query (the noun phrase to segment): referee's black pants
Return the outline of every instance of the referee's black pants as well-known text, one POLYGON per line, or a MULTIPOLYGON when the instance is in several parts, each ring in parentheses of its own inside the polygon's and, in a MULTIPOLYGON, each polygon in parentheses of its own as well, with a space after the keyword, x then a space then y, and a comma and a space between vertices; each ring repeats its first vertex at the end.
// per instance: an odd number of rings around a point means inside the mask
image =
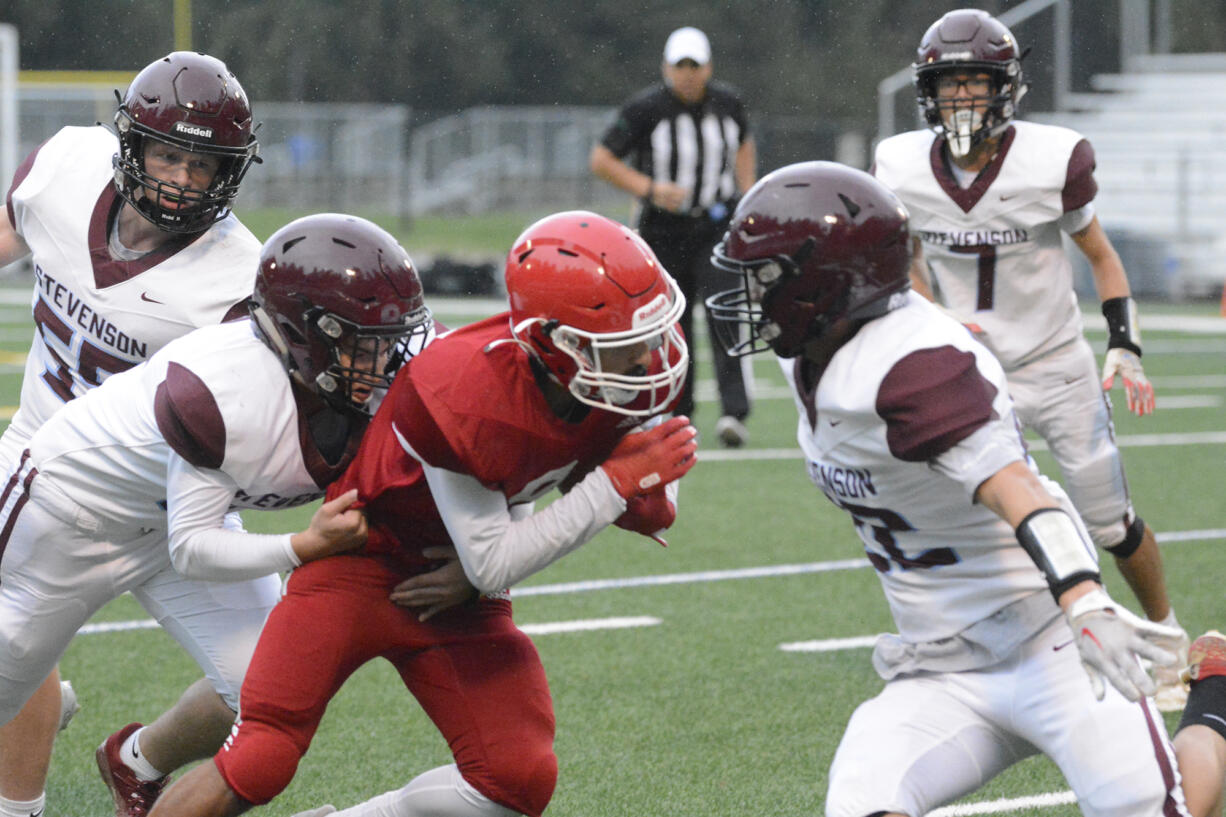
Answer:
MULTIPOLYGON (((728 218, 716 221, 704 215, 693 217, 676 215, 652 208, 643 213, 640 223, 640 233, 675 280, 687 301, 681 320, 681 327, 687 339, 691 354, 684 392, 676 410, 677 414, 692 416, 694 411, 694 377, 697 347, 693 329, 693 310, 710 295, 737 285, 734 276, 714 268, 710 262, 712 250, 722 238, 728 224, 728 218)), ((741 359, 726 356, 716 334, 712 322, 707 319, 707 334, 712 353, 722 415, 730 415, 742 421, 749 415, 750 407, 744 380, 741 359)))

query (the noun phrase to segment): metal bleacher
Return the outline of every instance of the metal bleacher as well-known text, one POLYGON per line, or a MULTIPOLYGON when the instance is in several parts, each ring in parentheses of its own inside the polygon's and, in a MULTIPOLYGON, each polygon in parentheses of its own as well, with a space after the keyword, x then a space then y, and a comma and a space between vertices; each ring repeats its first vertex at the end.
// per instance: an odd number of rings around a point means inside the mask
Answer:
POLYGON ((1101 221, 1125 259, 1135 291, 1178 299, 1220 295, 1226 270, 1226 54, 1164 54, 1133 57, 1127 73, 1098 75, 1091 80, 1094 93, 1068 94, 1063 111, 1028 117, 1070 127, 1084 134, 1095 147, 1099 193, 1095 203, 1101 221))

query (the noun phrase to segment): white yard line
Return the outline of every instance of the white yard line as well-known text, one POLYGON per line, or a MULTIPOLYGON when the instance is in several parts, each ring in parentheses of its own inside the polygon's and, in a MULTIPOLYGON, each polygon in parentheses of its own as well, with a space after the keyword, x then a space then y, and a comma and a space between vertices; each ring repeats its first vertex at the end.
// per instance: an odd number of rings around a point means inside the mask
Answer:
MULTIPOLYGON (((662 623, 660 619, 648 616, 636 616, 578 620, 519 625, 521 630, 530 635, 547 635, 563 633, 656 626, 662 623)), ((78 635, 87 635, 138 630, 157 629, 159 624, 153 619, 107 622, 86 625, 78 631, 78 635)))
MULTIPOLYGON (((759 578, 769 578, 869 568, 871 564, 864 558, 850 559, 709 571, 641 576, 611 579, 599 579, 518 587, 513 592, 514 597, 576 594, 587 592, 759 578)), ((1156 533, 1159 544, 1175 542, 1226 540, 1226 528, 1156 533)), ((82 635, 158 627, 153 619, 142 620, 107 622, 86 625, 79 631, 82 635)), ((627 619, 612 618, 594 620, 612 622, 622 621, 627 619)), ((520 625, 525 631, 529 627, 549 625, 520 625)), ((626 626, 648 626, 644 625, 621 625, 626 626)))
MULTIPOLYGON (((1125 435, 1117 437, 1118 447, 1148 447, 1226 444, 1226 430, 1201 432, 1125 435)), ((799 460, 802 456, 799 448, 729 449, 702 448, 698 458, 703 463, 724 462, 784 460, 799 460)), ((1048 446, 1044 440, 1027 440, 1028 447, 1034 451, 1046 451, 1048 446)))
POLYGON ((1061 792, 1052 792, 1030 796, 950 806, 937 809, 928 813, 925 817, 968 817, 972 815, 999 814, 1019 811, 1031 808, 1047 808, 1065 804, 1076 804, 1076 797, 1070 790, 1061 792))

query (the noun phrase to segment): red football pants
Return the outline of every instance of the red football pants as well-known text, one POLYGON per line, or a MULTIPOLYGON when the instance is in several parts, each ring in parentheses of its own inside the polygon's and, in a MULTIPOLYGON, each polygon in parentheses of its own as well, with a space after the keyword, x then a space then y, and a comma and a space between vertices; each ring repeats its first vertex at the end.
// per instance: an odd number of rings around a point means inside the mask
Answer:
POLYGON ((558 769, 552 746, 555 726, 551 698, 541 662, 532 641, 512 623, 510 601, 484 599, 438 614, 425 623, 416 621, 416 614, 387 600, 391 588, 405 577, 377 559, 365 556, 341 556, 309 563, 292 572, 285 595, 268 619, 242 687, 241 720, 214 762, 233 792, 253 804, 267 803, 289 784, 331 698, 358 667, 375 657, 384 657, 397 668, 405 684, 446 739, 463 777, 486 797, 519 813, 538 817, 550 801, 558 769))

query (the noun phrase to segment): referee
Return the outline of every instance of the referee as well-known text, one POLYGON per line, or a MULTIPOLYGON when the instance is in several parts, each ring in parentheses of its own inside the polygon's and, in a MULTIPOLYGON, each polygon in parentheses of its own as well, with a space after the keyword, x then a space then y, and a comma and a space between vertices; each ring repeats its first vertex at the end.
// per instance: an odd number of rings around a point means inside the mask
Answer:
MULTIPOLYGON (((687 300, 681 328, 692 339, 692 307, 725 286, 709 261, 713 247, 722 237, 738 197, 756 181, 756 151, 744 105, 737 92, 723 83, 712 82, 711 49, 706 35, 694 27, 673 30, 664 47, 663 82, 640 91, 623 106, 616 120, 590 154, 592 173, 642 200, 638 230, 676 281, 687 300)), ((750 408, 740 360, 723 355, 709 321, 708 328, 722 411, 715 430, 723 446, 740 447, 748 438, 744 422, 750 408)), ((676 413, 693 415, 694 360, 692 355, 685 390, 676 413)))

